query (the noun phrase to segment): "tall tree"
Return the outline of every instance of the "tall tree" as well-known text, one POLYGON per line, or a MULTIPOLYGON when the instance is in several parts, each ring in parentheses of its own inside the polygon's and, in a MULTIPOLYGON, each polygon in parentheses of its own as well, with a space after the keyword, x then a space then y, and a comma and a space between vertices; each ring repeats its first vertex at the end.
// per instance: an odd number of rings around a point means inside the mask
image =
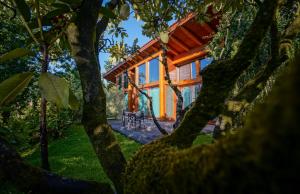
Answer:
MULTIPOLYGON (((106 120, 105 107, 105 96, 102 86, 99 67, 96 56, 94 35, 96 31, 98 12, 102 9, 97 0, 85 0, 80 4, 75 21, 68 26, 68 37, 71 47, 80 75, 84 98, 84 116, 82 121, 102 165, 113 182, 118 193, 155 193, 159 192, 172 193, 244 193, 245 191, 267 193, 273 192, 278 193, 297 188, 296 177, 293 169, 298 169, 299 155, 297 141, 299 137, 296 119, 299 114, 299 91, 294 89, 299 85, 299 65, 294 65, 284 81, 277 81, 279 85, 265 105, 251 117, 251 122, 239 133, 209 146, 198 146, 194 148, 190 148, 194 139, 208 120, 224 111, 224 103, 237 80, 244 70, 248 68, 258 52, 261 44, 273 23, 278 8, 279 0, 266 0, 261 3, 258 11, 242 42, 233 58, 215 62, 206 69, 203 73, 204 86, 194 105, 186 114, 182 122, 173 134, 144 146, 127 165, 119 147, 106 120), (287 176, 289 182, 280 178, 283 174, 287 176), (267 110, 267 114, 262 114, 262 110, 267 110), (273 121, 274 117, 279 119, 273 121)), ((65 191, 72 192, 73 184, 61 184, 61 177, 55 176, 44 176, 47 172, 25 166, 18 154, 12 151, 5 141, 0 140, 0 156, 5 159, 0 161, 0 172, 10 180, 21 184, 20 188, 26 191, 37 187, 39 191, 65 191), (34 179, 33 183, 25 181, 27 177, 21 176, 24 172, 32 175, 34 179), (14 167, 18 167, 23 171, 13 171, 14 167), (22 182, 28 183, 26 188, 22 182), (48 188, 61 188, 54 190, 48 188)), ((297 22, 290 25, 296 28, 293 32, 299 33, 299 26, 297 22)), ((89 185, 84 188, 93 189, 95 185, 89 185)), ((224 0, 228 8, 231 4, 224 0)), ((104 190, 108 187, 102 185, 104 190)))

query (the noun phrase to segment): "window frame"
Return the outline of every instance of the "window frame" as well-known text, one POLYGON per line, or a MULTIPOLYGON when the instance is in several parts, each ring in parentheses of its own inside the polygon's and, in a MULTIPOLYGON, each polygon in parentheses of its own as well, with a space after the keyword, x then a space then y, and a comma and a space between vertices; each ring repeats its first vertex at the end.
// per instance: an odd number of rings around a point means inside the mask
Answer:
POLYGON ((142 85, 146 84, 147 81, 146 78, 147 77, 146 74, 147 73, 146 68, 147 67, 146 63, 143 63, 139 65, 138 68, 138 80, 137 78, 138 85, 142 85), (143 83, 141 83, 140 76, 140 69, 142 65, 144 68, 144 74, 143 83))
POLYGON ((149 68, 148 75, 148 83, 154 83, 159 82, 160 76, 160 67, 159 69, 160 65, 160 62, 159 57, 155 57, 157 58, 154 58, 148 61, 148 70, 149 68), (157 80, 153 80, 152 82, 151 77, 151 67, 153 67, 153 65, 151 65, 151 61, 155 61, 153 60, 157 60, 157 80))

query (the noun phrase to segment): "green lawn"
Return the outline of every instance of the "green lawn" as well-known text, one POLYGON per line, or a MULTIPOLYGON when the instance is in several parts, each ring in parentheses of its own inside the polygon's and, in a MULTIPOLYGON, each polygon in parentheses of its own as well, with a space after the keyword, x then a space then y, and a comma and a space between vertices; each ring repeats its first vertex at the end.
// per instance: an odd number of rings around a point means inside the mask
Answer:
POLYGON ((213 134, 201 134, 199 135, 198 136, 195 140, 194 139, 193 146, 204 144, 208 144, 212 143, 213 140, 212 135, 213 134))
MULTIPOLYGON (((59 174, 64 176, 69 177, 88 180, 92 180, 104 182, 110 182, 99 163, 86 134, 81 126, 74 126, 65 131, 65 137, 51 142, 49 144, 49 159, 52 171, 59 174)), ((138 149, 142 145, 118 133, 115 133, 122 150, 125 155, 126 159, 129 159, 138 149)), ((21 154, 26 161, 36 166, 40 166, 39 146, 37 145, 21 154)), ((194 145, 197 145, 205 143, 210 143, 212 139, 211 135, 199 135, 197 139, 194 141, 194 145)), ((17 192, 8 184, 3 184, 0 188, 0 193, 7 194, 16 194, 17 192)))
MULTIPOLYGON (((91 145, 85 132, 81 126, 74 126, 65 132, 65 137, 58 140, 54 141, 49 144, 49 161, 51 166, 51 170, 55 172, 64 176, 82 179, 99 181, 104 182, 109 182, 93 150, 91 145)), ((134 154, 141 145, 141 144, 135 142, 118 133, 115 133, 118 140, 127 159, 134 154)), ((40 166, 39 146, 36 147, 22 154, 26 161, 36 166, 40 166)))

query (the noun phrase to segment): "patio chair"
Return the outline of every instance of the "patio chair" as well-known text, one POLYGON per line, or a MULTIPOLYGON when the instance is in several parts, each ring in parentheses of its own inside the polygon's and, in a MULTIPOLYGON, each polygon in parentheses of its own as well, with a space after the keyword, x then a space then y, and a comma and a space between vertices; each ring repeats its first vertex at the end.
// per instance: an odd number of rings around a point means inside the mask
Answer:
POLYGON ((136 128, 136 114, 132 112, 127 112, 127 121, 128 129, 131 129, 129 128, 134 127, 135 130, 136 128))
POLYGON ((145 116, 143 111, 138 111, 135 113, 136 117, 136 121, 140 122, 139 123, 139 128, 141 128, 142 121, 144 123, 145 116))

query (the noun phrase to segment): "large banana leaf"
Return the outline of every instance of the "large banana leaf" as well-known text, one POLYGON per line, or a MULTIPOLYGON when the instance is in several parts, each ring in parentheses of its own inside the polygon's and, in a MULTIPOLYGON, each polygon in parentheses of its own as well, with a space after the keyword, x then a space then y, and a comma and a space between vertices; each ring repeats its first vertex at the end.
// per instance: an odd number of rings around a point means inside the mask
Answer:
POLYGON ((44 95, 47 100, 57 105, 57 107, 62 108, 67 108, 69 104, 69 86, 68 82, 64 79, 49 73, 42 73, 39 80, 39 86, 41 90, 42 95, 44 95))
POLYGON ((17 95, 22 92, 24 88, 26 88, 32 78, 33 74, 32 72, 25 72, 27 73, 23 73, 17 74, 7 79, 0 83, 0 107, 4 105, 6 105, 10 102, 14 100, 17 95))
POLYGON ((2 63, 9 60, 21 57, 28 55, 34 55, 34 52, 31 51, 27 49, 23 48, 17 48, 15 49, 10 51, 0 56, 0 63, 2 63))

